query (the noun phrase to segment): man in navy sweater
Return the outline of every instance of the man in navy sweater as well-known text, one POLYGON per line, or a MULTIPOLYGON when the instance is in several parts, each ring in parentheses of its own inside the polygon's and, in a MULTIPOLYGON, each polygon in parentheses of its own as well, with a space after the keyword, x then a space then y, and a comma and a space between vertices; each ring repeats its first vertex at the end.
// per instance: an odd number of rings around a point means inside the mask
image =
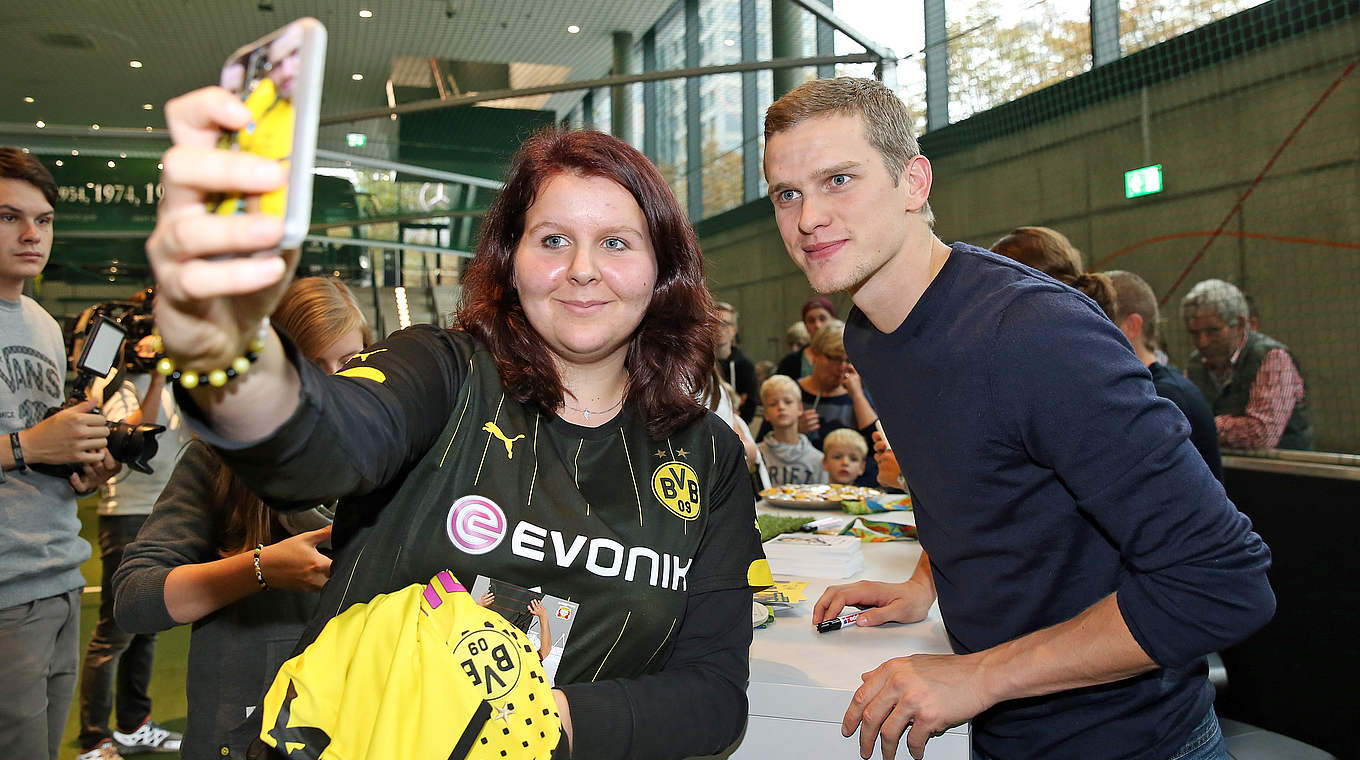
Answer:
POLYGON ((892 92, 871 79, 810 81, 782 97, 767 111, 765 170, 777 222, 790 255, 819 293, 847 290, 856 306, 847 319, 845 346, 873 398, 911 490, 924 555, 912 577, 901 583, 861 582, 829 589, 814 607, 814 622, 838 615, 846 604, 866 608, 858 625, 921 621, 937 598, 955 654, 896 657, 866 674, 843 719, 843 734, 858 732, 862 756, 881 740, 884 758, 892 758, 903 735, 912 757, 922 757, 927 740, 952 725, 970 720, 976 758, 1225 758, 1203 655, 1239 641, 1270 620, 1275 600, 1266 578, 1270 552, 1231 503, 1189 440, 1185 417, 1155 393, 1150 376, 1121 333, 1086 296, 1005 258, 963 243, 947 245, 935 237, 928 201, 933 173, 911 134, 909 113, 892 92))

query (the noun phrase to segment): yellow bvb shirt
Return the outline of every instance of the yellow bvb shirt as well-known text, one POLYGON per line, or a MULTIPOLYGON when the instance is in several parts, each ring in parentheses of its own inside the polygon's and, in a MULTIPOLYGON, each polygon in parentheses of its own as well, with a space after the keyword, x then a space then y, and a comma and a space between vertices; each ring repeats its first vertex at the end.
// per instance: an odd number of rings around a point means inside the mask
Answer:
POLYGON ((454 576, 443 570, 426 585, 415 584, 352 606, 329 622, 308 649, 284 663, 264 699, 261 740, 291 758, 350 760, 378 757, 443 760, 451 758, 549 758, 560 737, 561 722, 536 651, 524 634, 496 613, 478 605, 454 576))

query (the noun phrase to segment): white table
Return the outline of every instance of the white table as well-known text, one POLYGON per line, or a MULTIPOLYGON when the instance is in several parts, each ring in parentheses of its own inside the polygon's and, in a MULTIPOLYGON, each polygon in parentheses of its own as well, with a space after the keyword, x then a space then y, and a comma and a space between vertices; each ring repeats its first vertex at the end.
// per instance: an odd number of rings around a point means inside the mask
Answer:
MULTIPOLYGON (((865 572, 849 579, 823 579, 778 575, 777 579, 807 581, 805 608, 796 616, 780 615, 768 628, 755 631, 750 660, 749 721, 743 741, 730 757, 734 760, 770 760, 774 758, 811 758, 829 760, 858 758, 858 737, 845 738, 840 735, 840 722, 862 675, 890 658, 919 653, 951 653, 938 608, 934 606, 926 620, 910 625, 889 624, 872 628, 853 627, 826 634, 815 633, 811 619, 811 607, 827 586, 862 579, 903 581, 911 575, 922 552, 916 541, 863 544, 865 572)), ((965 723, 928 742, 925 760, 970 760, 969 726, 965 723)), ((770 509, 761 504, 758 513, 805 516, 811 520, 843 512, 770 509)), ((911 512, 896 512, 868 516, 911 524, 911 512)), ((899 746, 897 758, 910 758, 904 741, 899 746)), ((877 741, 873 758, 881 758, 877 741)))

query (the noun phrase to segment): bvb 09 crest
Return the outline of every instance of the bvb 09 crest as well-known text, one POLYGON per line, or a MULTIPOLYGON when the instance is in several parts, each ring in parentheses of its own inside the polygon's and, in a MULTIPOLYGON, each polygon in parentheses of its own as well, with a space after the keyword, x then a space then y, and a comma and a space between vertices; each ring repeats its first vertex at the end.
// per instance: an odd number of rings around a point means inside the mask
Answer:
POLYGON ((666 509, 681 518, 688 521, 696 519, 700 513, 700 488, 695 471, 686 463, 671 461, 661 465, 655 470, 651 480, 653 493, 666 509))

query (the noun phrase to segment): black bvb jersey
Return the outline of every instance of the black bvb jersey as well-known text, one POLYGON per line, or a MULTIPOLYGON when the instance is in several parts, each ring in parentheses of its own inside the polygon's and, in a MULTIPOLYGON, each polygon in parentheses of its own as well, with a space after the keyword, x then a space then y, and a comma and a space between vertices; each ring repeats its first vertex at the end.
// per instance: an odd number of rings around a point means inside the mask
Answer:
POLYGON ((637 676, 661 670, 683 617, 687 595, 770 583, 754 520, 753 500, 739 440, 711 413, 666 440, 652 440, 632 403, 598 429, 577 426, 506 397, 490 356, 467 335, 424 327, 405 330, 350 360, 337 378, 324 378, 304 369, 304 402, 320 407, 320 417, 346 417, 344 434, 330 436, 315 421, 309 430, 291 420, 248 455, 253 462, 234 468, 259 471, 272 500, 311 504, 319 498, 369 491, 348 516, 338 511, 336 532, 352 536, 339 552, 320 603, 320 617, 303 637, 303 645, 316 636, 325 620, 355 603, 429 579, 447 568, 470 585, 478 575, 535 590, 579 605, 574 611, 559 606, 557 615, 575 615, 556 676, 557 685, 637 676))

